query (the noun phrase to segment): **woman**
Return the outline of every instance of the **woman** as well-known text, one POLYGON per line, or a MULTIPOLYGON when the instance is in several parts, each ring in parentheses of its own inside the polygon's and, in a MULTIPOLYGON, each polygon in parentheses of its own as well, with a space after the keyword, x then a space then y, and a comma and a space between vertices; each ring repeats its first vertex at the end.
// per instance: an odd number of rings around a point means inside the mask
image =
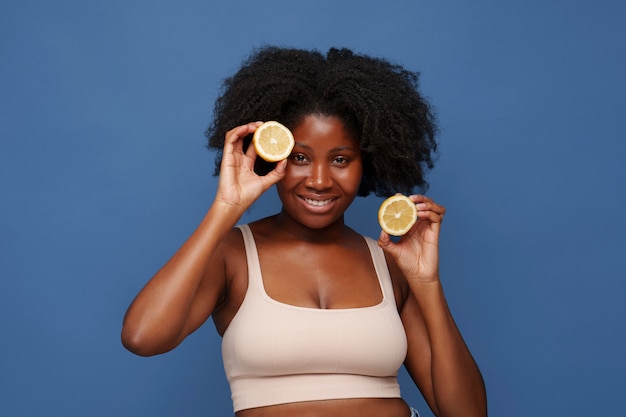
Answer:
POLYGON ((408 417, 418 414, 401 398, 396 373, 403 363, 436 416, 486 416, 486 400, 483 379, 453 320, 444 297, 438 269, 438 236, 445 209, 425 195, 411 195, 418 209, 418 223, 396 243, 383 231, 376 242, 344 225, 344 213, 357 195, 409 193, 417 187, 426 188, 424 172, 433 166, 435 123, 428 104, 417 91, 417 75, 387 61, 332 48, 326 56, 314 51, 269 47, 256 51, 235 75, 227 80, 216 104, 213 124, 207 132, 210 147, 218 149, 216 163, 219 180, 215 200, 195 232, 137 295, 125 317, 121 340, 134 353, 147 356, 172 350, 211 316, 218 332, 223 337, 222 352, 237 417, 337 416, 354 417, 408 417), (257 158, 249 139, 261 123, 253 120, 277 120, 291 128, 297 144, 287 159, 272 165, 257 158), (244 212, 274 184, 283 207, 278 214, 235 228, 244 212))

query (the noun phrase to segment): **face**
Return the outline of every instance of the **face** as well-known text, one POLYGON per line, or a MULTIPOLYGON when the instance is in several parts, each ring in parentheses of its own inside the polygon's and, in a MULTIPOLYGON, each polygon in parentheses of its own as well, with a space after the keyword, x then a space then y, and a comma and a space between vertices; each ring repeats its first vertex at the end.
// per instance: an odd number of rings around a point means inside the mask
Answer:
POLYGON ((309 228, 316 229, 324 228, 339 222, 343 225, 343 214, 357 195, 362 176, 362 160, 358 142, 344 127, 340 119, 333 116, 309 115, 304 118, 301 123, 292 130, 295 140, 295 145, 289 158, 285 176, 277 185, 277 190, 283 205, 283 212, 299 223, 309 228))

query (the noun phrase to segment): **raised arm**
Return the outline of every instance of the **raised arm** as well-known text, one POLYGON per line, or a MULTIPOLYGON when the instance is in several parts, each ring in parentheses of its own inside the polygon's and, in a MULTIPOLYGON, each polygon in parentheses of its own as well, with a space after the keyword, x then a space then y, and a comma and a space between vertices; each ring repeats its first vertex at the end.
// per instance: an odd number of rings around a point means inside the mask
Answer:
POLYGON ((123 345, 129 350, 139 355, 148 356, 166 352, 174 348, 188 335, 197 329, 213 312, 225 295, 226 276, 225 271, 225 261, 228 254, 226 237, 243 214, 260 195, 281 179, 284 174, 286 162, 278 163, 275 169, 265 176, 258 176, 253 170, 256 155, 252 145, 244 154, 242 142, 245 136, 255 131, 260 122, 237 127, 226 134, 217 193, 214 202, 197 228, 172 257, 150 280, 135 298, 125 315, 121 336, 123 345))
POLYGON ((409 290, 407 298, 401 310, 401 316, 408 338, 408 351, 405 366, 437 417, 483 417, 487 415, 486 391, 481 374, 456 325, 446 302, 439 276, 438 242, 441 223, 446 210, 427 197, 415 195, 410 197, 417 204, 419 220, 408 234, 404 236, 396 243, 392 242, 388 234, 381 232, 379 244, 391 259, 390 268, 395 278, 406 280, 409 290))

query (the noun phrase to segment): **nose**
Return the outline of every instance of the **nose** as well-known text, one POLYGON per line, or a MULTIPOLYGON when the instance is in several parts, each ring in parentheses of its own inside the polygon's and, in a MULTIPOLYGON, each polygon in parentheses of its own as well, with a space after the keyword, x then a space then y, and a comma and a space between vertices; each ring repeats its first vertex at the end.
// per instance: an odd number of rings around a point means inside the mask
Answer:
POLYGON ((307 180, 307 186, 316 190, 323 190, 331 187, 332 183, 332 177, 330 172, 330 168, 327 164, 321 163, 311 165, 313 166, 309 177, 307 180))

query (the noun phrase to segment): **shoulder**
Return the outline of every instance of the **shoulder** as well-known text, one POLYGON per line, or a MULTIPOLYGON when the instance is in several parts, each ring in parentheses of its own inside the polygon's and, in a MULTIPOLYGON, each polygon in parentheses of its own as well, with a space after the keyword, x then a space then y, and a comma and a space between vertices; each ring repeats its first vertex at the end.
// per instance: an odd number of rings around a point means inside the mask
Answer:
POLYGON ((221 259, 222 270, 221 273, 224 278, 224 292, 223 297, 213 313, 213 320, 219 334, 223 335, 230 322, 236 313, 244 298, 247 287, 247 267, 245 247, 241 230, 236 227, 229 231, 220 243, 217 254, 221 259))
POLYGON ((377 240, 369 236, 361 235, 361 240, 365 239, 372 248, 380 253, 387 267, 393 288, 397 309, 400 311, 408 297, 410 291, 407 280, 396 263, 390 255, 389 255, 378 245, 377 240))
POLYGON ((396 300, 396 304, 399 311, 401 310, 409 294, 409 290, 408 283, 406 279, 394 260, 385 251, 385 259, 391 278, 394 290, 396 300))
POLYGON ((222 258, 226 264, 232 261, 237 261, 241 259, 241 256, 245 256, 245 248, 242 229, 241 231, 239 227, 233 227, 226 235, 220 243, 219 248, 222 258))

